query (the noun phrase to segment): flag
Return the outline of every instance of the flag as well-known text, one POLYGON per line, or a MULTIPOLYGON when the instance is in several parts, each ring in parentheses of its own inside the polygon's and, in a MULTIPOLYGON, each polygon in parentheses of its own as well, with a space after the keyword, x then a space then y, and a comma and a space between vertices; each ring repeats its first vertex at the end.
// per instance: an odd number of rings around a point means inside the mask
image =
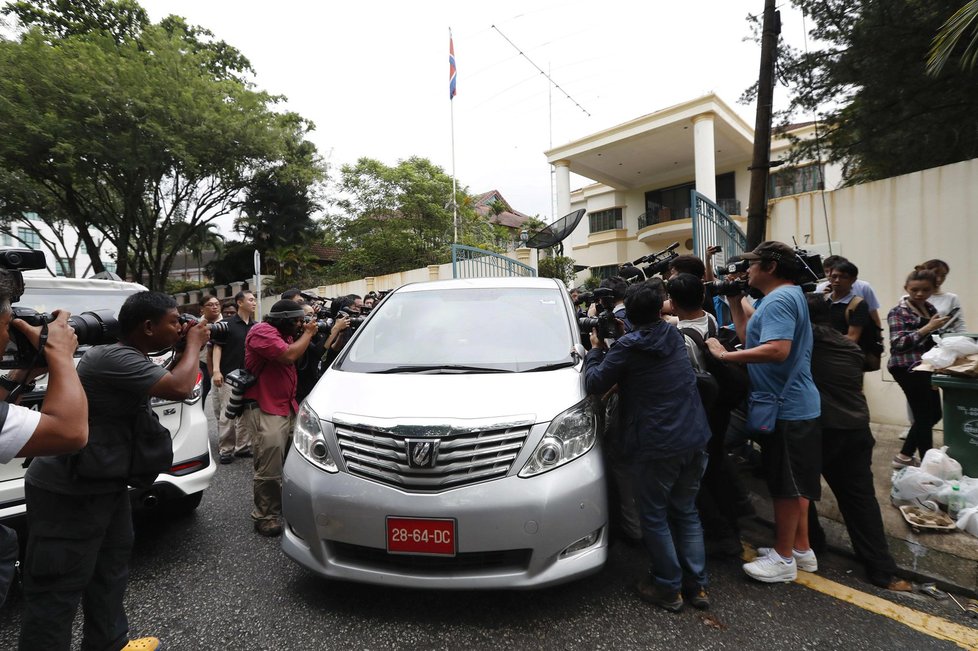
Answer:
POLYGON ((450 88, 450 101, 456 94, 456 74, 457 74, 453 43, 453 40, 450 34, 449 54, 450 74, 449 84, 450 88))

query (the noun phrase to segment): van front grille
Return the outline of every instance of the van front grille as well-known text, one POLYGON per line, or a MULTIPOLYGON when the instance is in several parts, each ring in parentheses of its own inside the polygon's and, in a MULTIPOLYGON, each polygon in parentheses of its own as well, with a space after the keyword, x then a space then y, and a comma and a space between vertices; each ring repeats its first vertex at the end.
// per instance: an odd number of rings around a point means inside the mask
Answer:
POLYGON ((423 492, 436 492, 502 477, 508 474, 524 443, 529 432, 529 426, 455 433, 437 437, 411 437, 374 429, 336 424, 335 429, 338 444, 347 470, 352 474, 393 486, 423 492), (418 444, 431 442, 433 461, 408 459, 418 444))

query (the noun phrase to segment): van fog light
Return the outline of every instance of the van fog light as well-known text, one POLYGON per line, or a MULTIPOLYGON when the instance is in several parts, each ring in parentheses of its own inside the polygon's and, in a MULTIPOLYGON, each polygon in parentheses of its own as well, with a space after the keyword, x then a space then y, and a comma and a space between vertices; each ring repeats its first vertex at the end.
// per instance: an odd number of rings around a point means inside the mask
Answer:
POLYGON ((311 452, 314 457, 320 460, 324 459, 328 454, 328 450, 324 442, 320 441, 316 441, 312 446, 311 452))
POLYGON ((561 447, 554 441, 548 441, 541 445, 537 452, 537 456, 542 466, 552 466, 560 460, 561 454, 561 447))
POLYGON ((573 543, 562 551, 560 555, 564 557, 592 546, 597 543, 600 536, 601 529, 599 528, 586 536, 573 543))

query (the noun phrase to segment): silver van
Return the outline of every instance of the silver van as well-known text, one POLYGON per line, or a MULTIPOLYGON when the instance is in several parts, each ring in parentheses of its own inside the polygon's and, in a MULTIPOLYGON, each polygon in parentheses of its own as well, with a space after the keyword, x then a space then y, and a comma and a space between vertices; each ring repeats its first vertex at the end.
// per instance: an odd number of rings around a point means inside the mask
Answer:
POLYGON ((608 536, 605 476, 597 438, 596 415, 583 383, 583 361, 574 309, 563 286, 554 280, 538 278, 484 278, 409 284, 389 294, 371 313, 301 407, 283 476, 284 551, 288 556, 323 577, 397 586, 429 588, 536 588, 568 581, 598 571, 606 561, 608 536))

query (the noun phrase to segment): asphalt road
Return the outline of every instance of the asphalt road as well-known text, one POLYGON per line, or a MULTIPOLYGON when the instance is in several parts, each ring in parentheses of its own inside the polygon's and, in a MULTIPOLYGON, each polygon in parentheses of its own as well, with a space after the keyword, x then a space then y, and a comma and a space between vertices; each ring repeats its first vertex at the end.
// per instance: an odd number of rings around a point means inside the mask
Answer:
MULTIPOLYGON (((746 580, 736 559, 713 561, 710 566, 714 606, 706 613, 689 609, 677 616, 646 605, 637 598, 632 588, 644 569, 643 552, 621 544, 613 547, 608 565, 601 573, 568 585, 535 592, 433 592, 384 588, 320 580, 285 557, 277 541, 254 534, 250 520, 251 470, 247 460, 220 467, 199 509, 191 516, 171 520, 154 513, 137 519, 137 536, 127 600, 132 637, 155 635, 163 638, 166 650, 249 649, 754 649, 957 649, 956 645, 797 584, 765 585, 746 580)), ((954 605, 919 595, 892 595, 861 582, 859 570, 845 557, 821 556, 819 574, 833 581, 966 626, 974 626, 953 611, 954 605)), ((0 649, 16 648, 20 602, 15 596, 0 612, 0 649)), ((765 529, 750 529, 755 543, 770 542, 765 529)), ((974 645, 978 649, 978 630, 975 626, 974 645)))

